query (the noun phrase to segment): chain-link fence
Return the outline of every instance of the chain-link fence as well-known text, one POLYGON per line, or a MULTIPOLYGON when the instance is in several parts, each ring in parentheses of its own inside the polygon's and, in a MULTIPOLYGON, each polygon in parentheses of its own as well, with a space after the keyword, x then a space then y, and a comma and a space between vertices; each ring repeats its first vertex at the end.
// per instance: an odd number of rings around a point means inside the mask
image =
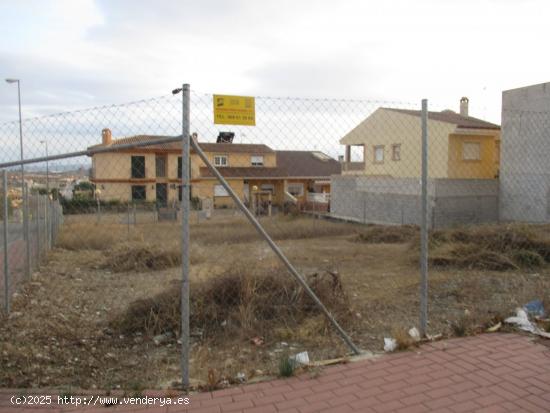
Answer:
MULTIPOLYGON (((528 165, 512 167, 520 140, 508 147, 500 126, 468 115, 468 99, 457 100, 457 110, 429 110, 419 104, 350 100, 255 97, 255 116, 242 117, 249 107, 218 124, 212 112, 232 103, 231 98, 193 92, 184 87, 182 96, 177 95, 26 120, 23 125, 26 157, 39 159, 25 164, 25 180, 30 191, 29 209, 42 211, 45 198, 33 194, 48 193, 52 213, 28 214, 37 235, 47 237, 42 221, 54 222, 53 250, 39 249, 45 243, 31 240, 33 263, 44 262, 35 281, 23 285, 11 306, 19 315, 2 327, 6 338, 17 329, 27 333, 7 340, 21 350, 5 352, 6 372, 0 379, 6 385, 70 385, 82 387, 168 387, 177 382, 208 389, 274 375, 286 375, 308 359, 313 363, 348 356, 361 350, 382 351, 386 337, 402 348, 415 344, 408 330, 414 326, 427 336, 468 334, 494 325, 516 306, 541 296, 548 286, 543 274, 550 256, 544 225, 499 224, 499 220, 546 221, 502 214, 504 206, 526 197, 504 189, 507 182, 536 195, 534 199, 547 201, 548 189, 535 179, 528 188, 521 180, 528 165), (44 360, 34 355, 39 348, 48 355, 44 360), (238 117, 254 126, 234 125, 238 117)), ((1 166, 14 176, 11 185, 20 187, 17 123, 0 125, 1 166)), ((532 130, 531 146, 548 137, 548 122, 523 119, 521 136, 532 130)), ((540 177, 547 176, 543 162, 530 171, 540 177)))
POLYGON ((2 290, 2 305, 6 313, 10 313, 10 302, 13 295, 24 280, 29 280, 33 272, 39 269, 42 259, 53 246, 63 222, 63 214, 59 201, 50 199, 45 195, 41 195, 37 192, 30 192, 27 185, 21 185, 21 173, 17 171, 9 172, 4 169, 2 179, 2 234, 0 238, 1 255, 0 260, 1 266, 0 270, 2 290))

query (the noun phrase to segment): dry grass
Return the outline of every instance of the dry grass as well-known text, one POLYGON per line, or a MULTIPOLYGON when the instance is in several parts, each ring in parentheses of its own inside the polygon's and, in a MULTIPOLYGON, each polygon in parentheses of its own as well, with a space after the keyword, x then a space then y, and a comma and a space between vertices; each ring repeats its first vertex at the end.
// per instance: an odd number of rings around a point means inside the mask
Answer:
POLYGON ((143 241, 143 234, 134 231, 129 233, 126 225, 112 224, 97 225, 93 223, 80 223, 76 222, 64 226, 56 241, 56 247, 74 251, 83 250, 108 250, 117 244, 128 240, 139 241, 143 241))
POLYGON ((403 327, 393 327, 391 337, 395 339, 397 344, 397 350, 401 351, 409 349, 418 346, 418 342, 415 341, 409 334, 407 329, 403 327))
MULTIPOLYGON (((297 218, 290 216, 282 217, 262 218, 260 221, 267 233, 275 240, 304 239, 355 234, 356 230, 352 224, 305 217, 297 218)), ((200 224, 191 225, 191 237, 198 242, 205 244, 244 243, 257 241, 261 239, 256 230, 246 221, 244 217, 239 217, 227 222, 208 221, 200 224)))
MULTIPOLYGON (((181 228, 173 223, 141 223, 129 230, 115 217, 97 227, 93 218, 69 217, 58 249, 53 249, 41 270, 13 301, 13 310, 20 316, 0 321, 0 386, 21 387, 134 388, 137 380, 142 388, 168 388, 179 375, 179 348, 175 338, 157 347, 149 336, 167 330, 178 334, 180 271, 166 267, 179 264, 174 253, 178 248, 181 228)), ((276 265, 273 255, 242 217, 228 216, 192 224, 191 302, 192 307, 191 378, 206 381, 208 370, 215 371, 215 383, 229 381, 242 371, 248 376, 277 374, 281 350, 294 354, 307 350, 312 361, 344 356, 348 351, 289 275, 276 265), (260 335, 266 342, 262 345, 251 344, 250 339, 260 335)), ((400 241, 410 236, 410 227, 403 236, 374 235, 365 242, 348 242, 364 231, 399 231, 399 227, 377 229, 305 218, 265 219, 266 225, 290 259, 334 312, 360 348, 381 352, 384 337, 403 334, 393 326, 415 326, 418 322, 418 298, 419 280, 417 260, 411 261, 411 245, 400 241), (329 274, 337 270, 340 275, 335 278, 329 274)), ((515 308, 535 299, 550 299, 550 268, 536 259, 546 257, 546 235, 549 226, 526 226, 526 233, 506 225, 492 229, 480 228, 487 235, 483 245, 498 245, 487 250, 496 254, 504 250, 512 264, 507 271, 481 270, 472 258, 483 235, 474 229, 448 230, 431 236, 430 254, 454 254, 455 261, 430 268, 429 301, 430 314, 429 334, 473 334, 512 314, 515 308), (533 260, 536 271, 523 270, 533 260), (467 257, 465 263, 454 263, 462 256, 467 257), (458 246, 467 249, 460 254, 456 253, 458 246)), ((404 347, 408 338, 403 336, 404 347)))
POLYGON ((141 242, 126 242, 119 244, 113 249, 108 252, 102 266, 115 272, 140 271, 152 271, 161 270, 181 265, 181 247, 176 243, 161 246, 153 244, 141 242))
MULTIPOLYGON (((307 319, 318 315, 319 311, 311 299, 291 276, 282 267, 275 267, 247 265, 242 262, 229 268, 226 273, 216 277, 194 282, 190 287, 193 292, 191 299, 191 329, 202 331, 203 337, 214 339, 233 334, 254 334, 269 337, 275 328, 297 326, 307 319)), ((164 291, 155 296, 137 300, 131 303, 126 311, 115 316, 110 327, 123 334, 143 333, 153 335, 166 332, 180 332, 180 282, 175 282, 164 291)), ((307 277, 307 281, 316 294, 333 313, 342 321, 349 320, 352 311, 339 274, 316 273, 307 277)))
POLYGON ((417 226, 408 225, 402 226, 393 226, 371 225, 365 229, 361 230, 357 236, 357 241, 368 243, 403 243, 411 241, 413 239, 418 238, 419 230, 417 226))
POLYGON ((431 234, 429 259, 432 265, 440 267, 449 267, 500 271, 539 268, 550 262, 550 238, 547 227, 530 225, 515 224, 511 225, 492 225, 437 231, 431 234))

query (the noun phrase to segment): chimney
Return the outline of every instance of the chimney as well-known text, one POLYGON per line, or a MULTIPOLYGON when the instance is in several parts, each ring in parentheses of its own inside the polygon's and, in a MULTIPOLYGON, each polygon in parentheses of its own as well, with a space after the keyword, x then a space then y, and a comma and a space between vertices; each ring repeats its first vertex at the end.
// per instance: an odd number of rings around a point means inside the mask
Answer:
POLYGON ((110 129, 106 128, 102 130, 102 144, 105 145, 111 145, 112 141, 112 134, 110 129))
POLYGON ((466 97, 462 97, 460 100, 460 115, 465 116, 469 116, 468 111, 468 107, 469 99, 466 97))

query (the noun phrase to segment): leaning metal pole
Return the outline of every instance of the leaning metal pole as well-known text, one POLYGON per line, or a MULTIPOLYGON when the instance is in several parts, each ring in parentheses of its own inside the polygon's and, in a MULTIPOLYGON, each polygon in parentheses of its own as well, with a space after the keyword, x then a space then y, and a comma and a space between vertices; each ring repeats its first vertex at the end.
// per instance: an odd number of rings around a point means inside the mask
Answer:
POLYGON ((182 224, 182 273, 181 296, 181 331, 182 353, 181 363, 182 373, 182 384, 184 389, 189 389, 189 341, 190 337, 189 330, 190 321, 189 310, 189 261, 190 257, 189 240, 190 188, 189 176, 190 156, 190 149, 189 145, 190 135, 190 84, 183 84, 182 91, 182 170, 181 175, 182 195, 181 206, 182 212, 181 216, 182 224))
POLYGON ((420 268, 421 272, 420 287, 420 332, 421 336, 425 336, 427 332, 428 308, 428 217, 428 142, 427 119, 427 99, 422 99, 421 123, 422 133, 422 167, 421 190, 422 203, 421 230, 421 247, 420 268))
MULTIPOLYGON (((226 190, 242 212, 266 241, 270 247, 282 262, 290 273, 298 282, 304 290, 310 297, 324 314, 328 320, 351 350, 356 354, 361 354, 359 348, 355 345, 351 339, 320 300, 309 286, 303 277, 296 269, 260 224, 254 216, 246 207, 241 200, 236 194, 226 180, 212 164, 206 156, 198 144, 194 139, 190 139, 192 148, 195 150, 201 159, 226 190)), ((188 138, 183 140, 190 140, 188 138)))

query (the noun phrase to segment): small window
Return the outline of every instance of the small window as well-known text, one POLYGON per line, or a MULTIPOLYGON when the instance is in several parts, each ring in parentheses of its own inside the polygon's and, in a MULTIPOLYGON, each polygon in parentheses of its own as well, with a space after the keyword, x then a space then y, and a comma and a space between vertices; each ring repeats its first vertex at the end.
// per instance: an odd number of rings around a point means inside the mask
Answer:
POLYGON ((392 146, 392 160, 395 161, 400 161, 401 159, 401 144, 395 144, 393 145, 392 146))
POLYGON ((304 185, 301 183, 289 183, 287 187, 287 192, 294 196, 303 196, 304 192, 304 185))
POLYGON ((270 194, 274 194, 274 185, 272 184, 262 184, 260 187, 261 191, 270 192, 272 193, 270 194))
POLYGON ((262 156, 251 156, 251 165, 254 166, 263 166, 264 164, 264 157, 262 156))
POLYGON ((463 160, 476 161, 481 159, 481 150, 480 143, 478 142, 464 142, 463 145, 463 149, 462 153, 463 157, 463 160))
POLYGON ((167 160, 166 156, 161 155, 157 155, 155 158, 156 177, 161 178, 166 178, 167 160))
POLYGON ((131 187, 132 202, 133 201, 142 201, 146 200, 146 186, 142 185, 135 185, 131 187))
POLYGON ((374 163, 383 163, 384 161, 384 146, 375 146, 374 149, 374 163))
POLYGON ((226 155, 216 155, 218 156, 214 156, 214 162, 215 166, 227 166, 228 164, 228 159, 226 155))
POLYGON ((131 178, 140 179, 146 178, 145 177, 145 157, 143 156, 131 156, 131 178))
POLYGON ((217 197, 225 197, 229 196, 229 194, 225 188, 224 189, 223 185, 215 185, 214 188, 214 196, 217 197))

